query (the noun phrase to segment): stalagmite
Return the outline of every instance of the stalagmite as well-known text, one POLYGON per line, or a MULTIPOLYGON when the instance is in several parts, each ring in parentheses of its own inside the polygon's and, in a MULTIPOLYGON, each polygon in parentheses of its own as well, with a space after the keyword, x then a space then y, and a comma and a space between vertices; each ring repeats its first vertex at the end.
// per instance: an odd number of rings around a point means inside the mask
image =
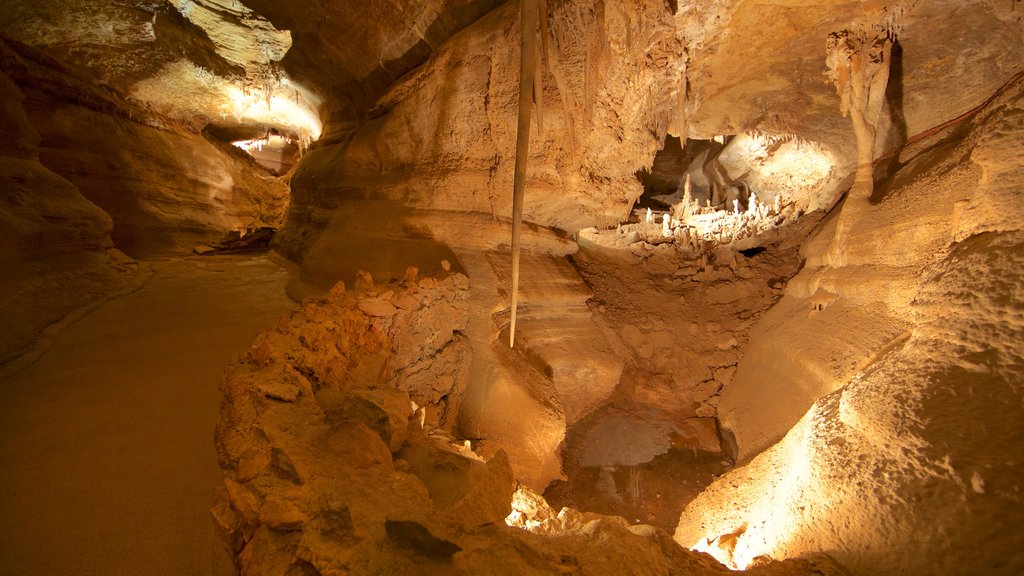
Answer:
POLYGON ((654 222, 654 219, 652 211, 649 207, 646 211, 645 222, 649 224, 654 222))
POLYGON ((691 178, 689 173, 686 172, 683 185, 684 194, 681 203, 677 205, 674 216, 677 220, 685 220, 686 216, 691 212, 692 192, 691 178))
MULTIPOLYGON (((514 178, 511 251, 512 257, 511 313, 509 341, 510 347, 514 347, 517 312, 519 276, 520 274, 521 226, 529 145, 531 105, 541 97, 536 87, 537 57, 536 48, 538 17, 538 9, 537 0, 522 0, 521 9, 521 59, 517 143, 514 178)), ((541 106, 540 101, 536 102, 538 110, 541 106)))
POLYGON ((662 234, 666 237, 671 236, 670 218, 669 214, 665 213, 662 218, 662 234))

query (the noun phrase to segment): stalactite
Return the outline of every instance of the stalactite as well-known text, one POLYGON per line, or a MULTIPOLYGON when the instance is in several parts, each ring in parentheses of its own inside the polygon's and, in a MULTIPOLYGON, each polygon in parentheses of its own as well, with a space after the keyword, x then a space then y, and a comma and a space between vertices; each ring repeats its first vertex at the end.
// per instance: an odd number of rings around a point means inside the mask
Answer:
POLYGON ((855 31, 846 30, 829 34, 826 46, 826 63, 840 99, 840 112, 851 118, 857 145, 857 165, 852 186, 844 209, 837 223, 833 239, 826 253, 829 263, 837 266, 846 264, 846 244, 852 218, 851 213, 868 204, 874 191, 874 175, 875 139, 882 115, 890 71, 892 46, 906 12, 903 7, 889 15, 877 33, 870 37, 865 30, 855 31))
POLYGON ((673 116, 668 129, 668 133, 681 139, 685 145, 687 128, 686 104, 687 98, 687 62, 684 58, 678 82, 676 106, 673 112, 673 116))
POLYGON ((889 77, 892 43, 893 39, 887 32, 871 38, 864 32, 843 31, 829 35, 827 46, 827 63, 840 98, 840 109, 844 116, 850 115, 857 143, 858 161, 854 183, 850 193, 850 197, 865 200, 869 199, 873 191, 873 181, 874 141, 884 105, 884 97, 889 77))
POLYGON ((521 226, 529 145, 531 104, 537 96, 536 91, 537 62, 536 47, 538 19, 538 0, 521 0, 521 57, 516 158, 514 176, 512 227, 512 266, 511 311, 509 345, 514 348, 518 300, 518 290, 520 275, 521 226))

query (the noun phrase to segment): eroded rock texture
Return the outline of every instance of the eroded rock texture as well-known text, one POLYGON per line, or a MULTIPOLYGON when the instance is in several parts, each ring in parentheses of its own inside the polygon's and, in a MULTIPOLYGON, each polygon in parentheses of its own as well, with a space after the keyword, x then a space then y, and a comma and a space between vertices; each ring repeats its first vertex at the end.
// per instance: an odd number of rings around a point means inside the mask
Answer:
POLYGON ((749 459, 781 436, 781 442, 718 481, 683 512, 675 538, 686 545, 698 544, 743 566, 755 556, 789 557, 824 549, 857 572, 973 574, 978 572, 1012 574, 1024 568, 1017 531, 1004 529, 1020 522, 1019 489, 1024 425, 1019 417, 1023 376, 1021 306, 1024 280, 1021 276, 1020 188, 1024 175, 1017 157, 1024 136, 1021 120, 1024 84, 1018 76, 978 113, 905 147, 894 160, 899 168, 883 182, 879 201, 854 213, 842 266, 825 257, 836 232, 834 217, 804 247, 808 265, 789 283, 784 297, 753 330, 751 342, 731 384, 724 389, 719 409, 722 422, 734 432, 742 456, 749 459))
MULTIPOLYGON (((243 574, 550 574, 553 568, 582 574, 635 573, 723 574, 729 572, 709 556, 680 548, 665 533, 648 526, 629 526, 625 520, 565 510, 556 515, 535 495, 530 506, 519 505, 519 523, 536 522, 539 529, 528 531, 505 525, 517 484, 503 451, 486 460, 445 432, 447 408, 458 401, 462 383, 455 381, 415 381, 407 376, 425 361, 435 373, 444 373, 445 355, 464 346, 460 332, 469 291, 465 275, 417 279, 411 274, 402 285, 371 286, 364 275, 353 293, 338 285, 325 300, 311 301, 260 338, 227 373, 216 444, 227 476, 213 512, 243 574)), ((843 574, 827 556, 809 560, 766 564, 753 574, 843 574)), ((520 417, 530 417, 524 406, 508 403, 502 408, 520 417)), ((465 362, 452 362, 454 371, 465 362)))
MULTIPOLYGON (((196 243, 221 241, 227 233, 280 225, 288 199, 286 182, 259 168, 242 152, 199 135, 204 123, 193 113, 204 104, 193 94, 177 94, 173 111, 128 98, 136 83, 150 79, 172 55, 184 54, 219 73, 238 73, 214 57, 216 47, 196 35, 196 29, 168 7, 102 3, 84 8, 64 3, 13 3, 0 14, 0 73, 3 77, 4 125, 4 253, 5 275, 2 284, 5 328, 0 353, 2 363, 31 348, 43 329, 86 311, 83 307, 125 286, 138 272, 130 257, 188 253, 196 243)), ((221 116, 226 112, 206 109, 202 118, 221 116)))
MULTIPOLYGON (((453 225, 451 211, 470 221, 507 220, 510 214, 518 91, 518 29, 517 6, 509 3, 492 12, 441 46, 424 65, 395 85, 377 101, 374 118, 350 134, 340 131, 326 135, 325 145, 309 154, 293 179, 294 204, 281 246, 314 275, 338 246, 337 229, 319 243, 311 236, 332 218, 348 221, 347 213, 373 214, 381 219, 378 250, 387 257, 427 234, 456 244, 507 242, 504 230, 498 229, 501 238, 471 238, 453 225)), ((544 132, 531 138, 531 174, 526 188, 525 221, 570 232, 592 224, 613 224, 622 218, 641 192, 633 174, 652 160, 671 111, 667 106, 677 78, 670 63, 679 59, 682 48, 672 25, 672 15, 663 3, 650 1, 628 11, 622 6, 568 2, 550 4, 548 48, 544 67, 544 132)), ((335 269, 334 274, 343 279, 355 273, 355 268, 335 269)), ((345 237, 358 241, 355 229, 345 237)))
POLYGON ((359 294, 335 292, 267 334, 231 371, 219 441, 229 478, 216 513, 242 568, 251 573, 383 571, 392 557, 395 571, 493 571, 499 553, 514 574, 553 569, 607 574, 627 567, 705 565, 649 531, 606 520, 565 525, 557 543, 496 525, 515 480, 539 492, 555 483, 608 497, 612 510, 668 526, 695 488, 666 490, 665 472, 679 451, 693 451, 707 476, 771 450, 718 484, 686 512, 676 538, 688 546, 699 538, 729 561, 833 549, 858 570, 954 571, 969 549, 985 550, 993 571, 1020 571, 992 510, 1017 499, 1017 454, 1000 461, 974 430, 946 438, 929 422, 985 422, 1005 451, 1020 444, 1014 409, 1019 399, 1017 282, 1019 161, 1019 94, 1015 87, 981 113, 971 113, 1019 70, 1024 54, 1021 6, 1010 1, 742 0, 598 2, 540 1, 542 129, 530 141, 518 347, 508 350, 509 243, 520 41, 517 3, 488 0, 321 2, 11 0, 0 13, 2 222, 4 332, 0 361, 25 348, 43 327, 124 284, 135 270, 116 248, 137 257, 175 253, 237 231, 285 223, 274 247, 295 264, 292 296, 326 295, 341 279, 359 294), (690 154, 658 193, 668 197, 689 175, 696 198, 739 211, 777 200, 769 236, 704 239, 690 250, 645 221, 606 246, 594 240, 630 219, 643 188, 636 174, 650 168, 668 133, 690 154), (303 156, 283 179, 261 170, 227 142, 273 137, 303 156), (873 74, 851 57, 829 70, 828 37, 865 40, 873 74), (917 512, 951 501, 973 516, 961 527, 917 512), (824 217, 856 179, 861 202, 824 217), (869 116, 866 126, 843 116, 843 96, 869 89, 846 103, 869 116), (879 511, 882 528, 847 507, 862 500, 879 511), (447 441, 467 438, 478 457, 447 441), (407 398, 422 409, 408 426, 407 398), (762 493, 784 494, 763 509, 762 493), (984 401, 950 401, 993 391, 984 401), (409 267, 444 280, 418 280, 409 267), (934 301, 958 302, 947 314, 934 301))
POLYGON ((44 329, 74 311, 128 284, 137 272, 129 259, 115 249, 110 237, 112 224, 108 215, 87 200, 75 185, 47 168, 39 160, 39 136, 30 123, 23 107, 24 95, 5 73, 0 69, 0 125, 5 136, 0 143, 0 183, 4 201, 0 208, 0 264, 6 272, 0 286, 0 313, 5 321, 0 339, 0 364, 26 352, 44 329))
POLYGON ((87 199, 108 214, 113 221, 112 239, 117 247, 132 256, 188 252, 194 243, 218 241, 231 229, 243 232, 265 226, 280 226, 287 200, 287 191, 283 183, 236 150, 232 153, 206 140, 203 136, 160 123, 160 119, 118 99, 115 93, 91 86, 86 77, 48 61, 40 52, 21 45, 20 52, 8 49, 5 61, 14 78, 25 87, 25 109, 29 122, 40 135, 40 162, 74 183, 87 199))
MULTIPOLYGON (((507 449, 516 472, 530 475, 534 488, 560 476, 558 448, 567 429, 608 403, 636 358, 627 341, 648 339, 617 321, 604 328, 584 304, 594 290, 562 263, 577 248, 569 236, 587 226, 624 222, 642 189, 634 174, 650 165, 669 128, 694 139, 733 135, 719 159, 722 179, 773 190, 794 202, 794 209, 809 211, 832 206, 858 163, 851 121, 841 115, 840 97, 826 75, 826 39, 830 33, 855 29, 898 38, 875 139, 879 155, 902 144, 909 137, 975 107, 1014 71, 1021 52, 1021 29, 1014 13, 998 3, 887 4, 799 2, 784 3, 718 2, 698 5, 549 2, 543 20, 547 32, 542 65, 544 131, 533 134, 524 218, 533 227, 525 241, 524 283, 534 274, 535 293, 527 297, 514 355, 501 351, 497 343, 507 338, 507 267, 517 95, 518 5, 506 4, 473 22, 433 50, 423 64, 376 96, 364 119, 329 124, 324 138, 305 156, 294 176, 288 222, 275 245, 300 265, 294 295, 317 293, 365 268, 378 278, 398 278, 409 264, 429 273, 440 272, 443 259, 473 279, 468 335, 475 353, 462 433, 507 449), (539 397, 540 424, 520 424, 494 413, 486 398, 539 397), (966 88, 950 99, 944 70, 957 69, 966 88), (753 166, 743 149, 758 141, 771 150, 753 166), (954 35, 964 43, 954 50, 941 38, 954 35), (534 439, 529 449, 515 439, 523 433, 534 439)), ((643 381, 641 386, 711 399, 714 374, 685 389, 643 381)), ((680 320, 680 329, 667 332, 665 350, 686 357, 687 320, 680 320)), ((758 293, 770 294, 791 272, 766 277, 758 293)), ((746 299, 725 281, 711 299, 746 299)), ((693 380, 694 375, 668 377, 661 366, 662 380, 693 380)), ((763 305, 744 302, 744 308, 761 311, 763 305)), ((728 362, 694 371, 724 369, 728 362)), ((669 316, 686 312, 665 306, 669 316)), ((737 356, 745 338, 737 337, 737 356)))

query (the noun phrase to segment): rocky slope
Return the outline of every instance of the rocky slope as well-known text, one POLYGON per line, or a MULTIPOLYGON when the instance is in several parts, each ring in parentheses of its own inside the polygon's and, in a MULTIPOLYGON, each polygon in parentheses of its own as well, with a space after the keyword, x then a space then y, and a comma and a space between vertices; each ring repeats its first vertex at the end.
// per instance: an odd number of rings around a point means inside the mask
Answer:
MULTIPOLYGON (((242 574, 474 574, 549 574, 568 570, 581 574, 725 574, 729 571, 708 556, 680 548, 664 533, 649 526, 630 526, 625 520, 563 510, 556 514, 528 491, 518 490, 504 451, 486 460, 475 453, 474 441, 458 440, 444 431, 464 389, 464 356, 470 353, 462 333, 470 282, 460 273, 440 278, 418 278, 412 270, 401 284, 375 285, 363 274, 352 292, 338 284, 326 299, 306 302, 303 308, 260 336, 249 351, 230 368, 223 384, 224 399, 217 431, 217 446, 226 476, 213 514, 242 574), (508 527, 503 520, 511 514, 516 494, 515 522, 532 530, 508 527)), ((751 574, 843 574, 843 570, 825 556, 806 560, 768 563, 751 574)), ((518 418, 530 418, 518 405, 503 406, 518 418)))

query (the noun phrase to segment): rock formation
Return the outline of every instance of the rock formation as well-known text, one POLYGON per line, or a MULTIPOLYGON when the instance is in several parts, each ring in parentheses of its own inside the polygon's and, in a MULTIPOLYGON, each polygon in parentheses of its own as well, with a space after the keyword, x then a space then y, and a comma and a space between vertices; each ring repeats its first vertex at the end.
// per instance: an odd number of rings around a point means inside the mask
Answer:
POLYGON ((1019 190, 1024 172, 1014 157, 1024 139, 1021 110, 1024 83, 1019 75, 980 111, 901 150, 901 169, 881 185, 885 194, 879 204, 857 210, 850 224, 845 264, 837 267, 824 257, 837 224, 835 218, 805 244, 806 267, 788 283, 784 298, 753 328, 751 342, 718 406, 722 422, 735 436, 745 466, 723 476, 683 512, 675 539, 743 567, 757 556, 794 557, 810 551, 827 551, 856 573, 1016 573, 1024 567, 1018 548, 1019 535, 1002 527, 1022 521, 1018 499, 1023 423, 997 406, 1021 404, 1021 324, 1017 319, 1022 288, 1020 226, 1011 216, 1021 208, 1019 190), (727 551, 721 543, 732 534, 727 551))
POLYGON ((771 573, 815 569, 804 562, 770 562, 824 551, 855 572, 1017 573, 1020 400, 1019 156, 1024 7, 1004 0, 560 1, 435 0, 283 3, 264 0, 10 0, 0 14, 0 177, 3 188, 0 364, 32 349, 97 303, 146 280, 146 260, 268 242, 290 271, 289 295, 304 304, 229 366, 217 439, 226 478, 214 514, 241 573, 250 574, 507 572, 724 571, 722 566, 679 545, 707 550, 728 564, 771 573))
POLYGON ((86 199, 75 185, 47 168, 39 160, 39 136, 30 123, 23 107, 24 95, 7 75, 0 71, 0 121, 5 137, 0 145, 0 174, 5 200, 0 209, 1 232, 0 261, 7 273, 0 287, 0 306, 5 326, 0 342, 0 362, 6 362, 27 351, 43 330, 81 308, 129 284, 137 271, 131 260, 116 249, 110 239, 111 221, 109 216, 86 199))
MULTIPOLYGON (((465 275, 417 279, 411 274, 403 286, 361 282, 354 293, 338 284, 324 300, 312 301, 257 339, 252 348, 229 369, 223 387, 225 397, 217 433, 218 452, 227 474, 213 514, 243 574, 395 573, 400 574, 548 574, 553 569, 570 569, 583 575, 615 572, 717 574, 729 572, 710 557, 678 546, 664 533, 649 526, 631 526, 622 519, 564 509, 556 513, 528 489, 518 488, 505 454, 501 450, 486 460, 477 454, 470 441, 460 442, 444 431, 466 383, 458 375, 465 364, 464 313, 470 286, 465 275), (437 374, 450 370, 456 377, 443 381, 416 379, 422 369, 437 374), (510 527, 504 521, 509 517, 525 529, 510 527)), ((753 574, 842 574, 843 570, 826 557, 767 563, 753 574)), ((530 419, 529 405, 503 405, 510 418, 530 419)))

